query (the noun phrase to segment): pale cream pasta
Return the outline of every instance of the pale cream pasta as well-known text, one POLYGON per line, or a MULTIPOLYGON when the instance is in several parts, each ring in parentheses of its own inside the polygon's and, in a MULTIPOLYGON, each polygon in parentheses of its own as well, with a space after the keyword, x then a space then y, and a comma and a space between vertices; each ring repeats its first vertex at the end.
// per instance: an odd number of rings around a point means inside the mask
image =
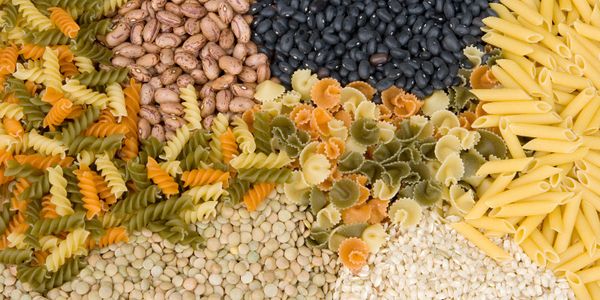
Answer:
POLYGON ((542 40, 543 36, 522 26, 522 25, 508 21, 502 19, 497 17, 490 17, 483 19, 483 23, 487 26, 504 34, 513 38, 517 39, 526 43, 536 43, 542 40))
POLYGON ((533 98, 529 95, 521 88, 499 88, 497 89, 471 89, 470 92, 474 94, 479 100, 484 101, 518 101, 533 100, 533 98))
POLYGON ((504 102, 493 102, 484 104, 482 107, 484 111, 490 114, 506 115, 515 114, 534 114, 547 113, 552 110, 552 105, 542 101, 506 101, 504 102))
POLYGON ((485 163, 477 170, 476 175, 481 176, 498 173, 515 172, 522 172, 526 170, 532 166, 534 162, 534 158, 530 157, 525 158, 509 159, 505 160, 489 161, 485 163))
POLYGON ((510 259, 510 255, 505 251, 499 247, 494 244, 473 227, 464 222, 457 222, 450 225, 459 233, 485 253, 492 258, 497 261, 502 262, 510 259))

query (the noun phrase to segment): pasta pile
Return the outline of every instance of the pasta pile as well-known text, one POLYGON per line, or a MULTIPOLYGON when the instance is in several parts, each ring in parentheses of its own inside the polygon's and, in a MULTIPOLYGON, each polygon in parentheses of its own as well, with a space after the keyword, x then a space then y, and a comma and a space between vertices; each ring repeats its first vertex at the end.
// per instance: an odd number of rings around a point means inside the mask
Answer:
POLYGON ((467 136, 465 132, 455 138, 445 135, 438 141, 436 157, 445 164, 460 165, 460 157, 466 174, 448 177, 451 195, 453 187, 469 187, 469 196, 458 195, 461 203, 457 203, 465 220, 452 226, 495 260, 502 261, 510 258, 508 254, 491 242, 488 238, 510 234, 532 260, 553 270, 557 275, 566 277, 578 299, 600 299, 600 216, 600 96, 598 92, 600 83, 600 3, 592 1, 563 1, 547 0, 535 1, 501 0, 501 4, 490 4, 499 16, 484 19, 487 33, 483 38, 488 43, 502 49, 502 54, 488 60, 489 71, 479 71, 478 79, 495 78, 499 84, 483 80, 471 81, 471 90, 465 92, 470 99, 475 98, 480 101, 473 113, 476 117, 469 125, 481 134, 485 128, 490 136, 495 132, 501 135, 507 147, 495 142, 486 147, 487 154, 477 149, 488 161, 484 162, 481 157, 464 158, 462 144, 467 136))

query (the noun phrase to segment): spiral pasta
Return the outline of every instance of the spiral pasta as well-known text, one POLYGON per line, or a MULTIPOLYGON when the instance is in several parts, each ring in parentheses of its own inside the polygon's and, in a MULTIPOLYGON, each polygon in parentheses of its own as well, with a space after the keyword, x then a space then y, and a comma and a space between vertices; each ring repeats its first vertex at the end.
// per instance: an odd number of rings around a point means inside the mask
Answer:
POLYGON ((17 61, 18 55, 18 48, 14 45, 13 45, 0 49, 0 75, 9 74, 14 72, 16 68, 17 61))
POLYGON ((78 136, 70 143, 68 151, 69 155, 74 155, 82 151, 86 150, 98 153, 105 152, 112 153, 121 147, 122 141, 124 136, 120 134, 116 134, 114 135, 110 135, 104 138, 97 138, 89 136, 78 136))
POLYGON ((30 80, 36 83, 41 83, 44 79, 44 71, 42 67, 41 61, 35 62, 35 63, 30 61, 27 65, 27 67, 20 63, 17 63, 16 67, 16 71, 11 75, 16 78, 22 80, 30 80))
POLYGON ((194 187, 184 192, 183 195, 189 195, 192 199, 193 203, 196 204, 206 201, 215 201, 219 200, 223 196, 229 195, 228 191, 223 188, 223 182, 218 182, 213 184, 205 185, 194 187))
POLYGON ((108 99, 108 105, 113 115, 119 119, 123 117, 127 116, 127 110, 126 110, 124 94, 120 84, 118 83, 110 83, 106 86, 106 90, 108 99))
POLYGON ((179 89, 180 97, 183 101, 184 113, 184 118, 188 123, 191 130, 198 129, 202 128, 200 109, 197 95, 194 86, 191 84, 185 87, 182 87, 179 89))
POLYGON ((223 159, 224 163, 229 163, 233 157, 239 153, 234 134, 230 127, 225 132, 219 136, 219 137, 223 159))
POLYGON ((250 131, 248 126, 242 118, 238 117, 234 117, 232 124, 233 126, 233 133, 241 151, 245 153, 253 153, 256 149, 256 145, 254 137, 250 131))
POLYGON ((58 234, 65 231, 83 227, 84 225, 84 220, 85 212, 79 211, 73 214, 59 217, 51 219, 41 219, 34 223, 30 233, 35 236, 45 236, 53 234, 58 234))
POLYGON ((78 117, 71 122, 64 126, 61 131, 62 139, 66 144, 70 144, 73 139, 80 134, 94 122, 97 120, 100 114, 100 109, 93 107, 89 107, 78 117))
POLYGON ((43 55, 43 71, 44 77, 43 84, 48 88, 52 88, 60 92, 62 85, 62 76, 60 72, 60 66, 57 51, 48 47, 47 47, 43 55))
POLYGON ((221 135, 228 129, 229 123, 227 116, 221 113, 219 113, 213 120, 211 127, 212 133, 212 138, 209 144, 211 151, 209 156, 212 162, 220 162, 222 159, 221 147, 221 143, 219 137, 221 135))
POLYGON ((73 100, 74 104, 82 105, 85 104, 91 105, 98 108, 103 109, 106 107, 109 101, 108 96, 105 94, 94 91, 79 83, 79 81, 74 79, 70 79, 62 86, 62 90, 64 90, 67 97, 73 100))
POLYGON ((181 127, 176 130, 175 134, 166 144, 164 148, 164 154, 161 154, 159 157, 168 161, 175 160, 182 150, 184 146, 190 138, 190 129, 187 125, 181 127))
POLYGON ((122 134, 128 133, 128 131, 124 124, 119 124, 110 122, 101 122, 101 121, 91 125, 84 131, 84 135, 89 136, 100 138, 104 138, 111 135, 122 134))
POLYGON ((66 192, 67 180, 63 176, 63 172, 61 166, 57 166, 46 169, 49 175, 48 177, 50 184, 51 203, 55 205, 56 213, 60 216, 72 215, 74 211, 68 198, 67 197, 67 190, 66 192))
POLYGON ((113 212, 116 214, 128 214, 144 208, 151 204, 156 202, 159 191, 158 187, 154 185, 151 185, 137 192, 128 194, 127 198, 118 202, 113 208, 113 212))
POLYGON ((82 195, 83 206, 86 210, 86 217, 88 220, 92 218, 101 214, 102 210, 102 204, 99 197, 95 181, 95 177, 91 170, 87 168, 81 168, 75 171, 74 172, 78 180, 78 185, 80 192, 82 195))
POLYGON ((27 249, 28 250, 8 249, 2 249, 4 250, 0 250, 0 263, 7 264, 21 264, 31 259, 32 253, 32 251, 27 249))
POLYGON ((2 123, 4 127, 4 128, 9 135, 17 138, 23 136, 24 132, 24 129, 19 120, 18 120, 14 118, 7 117, 2 119, 2 123))
POLYGON ((34 5, 31 1, 27 0, 12 0, 13 5, 19 6, 18 7, 19 12, 26 21, 27 26, 31 27, 31 29, 42 31, 51 29, 53 27, 50 19, 42 14, 34 5))
POLYGON ((66 155, 67 147, 62 144, 60 140, 51 139, 41 135, 34 129, 29 132, 28 139, 28 146, 32 148, 38 152, 45 155, 60 155, 63 159, 66 155))
POLYGON ((260 168, 276 169, 284 167, 289 164, 292 160, 287 154, 286 152, 281 152, 277 153, 271 153, 267 155, 263 153, 243 153, 237 156, 230 161, 231 166, 237 169, 260 168))
POLYGON ((207 201, 194 206, 190 209, 182 211, 179 215, 184 221, 185 223, 190 224, 207 221, 211 219, 216 217, 217 212, 216 211, 216 205, 219 203, 216 201, 207 201))
POLYGON ((178 215, 179 212, 189 209, 193 204, 191 198, 188 196, 184 196, 177 198, 173 197, 165 201, 150 205, 143 209, 133 214, 127 225, 128 232, 135 231, 147 226, 150 222, 158 220, 163 220, 170 216, 178 215))
POLYGON ((183 172, 181 178, 184 187, 192 186, 193 187, 220 182, 225 186, 228 186, 228 182, 230 174, 227 172, 215 169, 193 169, 195 170, 187 171, 183 172))
POLYGON ((79 31, 80 27, 66 11, 61 8, 57 7, 52 7, 47 10, 51 12, 50 19, 60 31, 67 36, 71 38, 75 38, 79 31))
POLYGON ((267 197, 275 188, 275 184, 267 183, 260 183, 255 185, 243 196, 243 201, 245 204, 247 209, 251 212, 256 210, 257 208, 267 197))
POLYGON ((95 72, 95 68, 93 64, 93 61, 87 57, 83 56, 78 56, 76 55, 74 59, 75 64, 77 67, 80 73, 90 73, 95 72))
POLYGON ((21 120, 24 116, 23 112, 23 108, 17 104, 16 104, 4 102, 0 104, 0 118, 6 118, 4 117, 13 118, 17 120, 21 120))
POLYGON ((49 194, 44 196, 43 196, 41 200, 41 204, 42 208, 41 207, 40 215, 45 219, 54 219, 60 217, 56 211, 56 205, 54 205, 51 201, 52 197, 53 196, 49 194))
POLYGON ((68 259, 75 256, 78 253, 86 252, 85 247, 85 243, 90 233, 84 229, 78 228, 68 234, 65 240, 61 241, 55 249, 50 253, 46 259, 45 265, 48 270, 52 272, 56 272, 65 262, 68 259))
POLYGON ((113 163, 108 155, 106 154, 100 155, 96 158, 96 167, 101 173, 105 180, 107 181, 112 193, 118 198, 126 192, 127 188, 125 182, 117 168, 113 163))
POLYGON ((160 166, 152 157, 148 157, 148 161, 146 165, 147 169, 147 174, 148 178, 152 180, 161 190, 166 196, 170 196, 178 194, 179 192, 178 186, 174 179, 164 170, 160 166))
POLYGON ((55 103, 50 110, 46 116, 43 121, 43 127, 49 127, 51 131, 54 131, 56 126, 61 125, 71 112, 73 108, 73 103, 69 99, 63 98, 55 103))
POLYGON ((113 227, 106 229, 106 230, 105 234, 101 237, 98 243, 99 247, 103 248, 109 245, 118 243, 123 242, 128 242, 129 240, 128 234, 126 228, 122 227, 113 227))

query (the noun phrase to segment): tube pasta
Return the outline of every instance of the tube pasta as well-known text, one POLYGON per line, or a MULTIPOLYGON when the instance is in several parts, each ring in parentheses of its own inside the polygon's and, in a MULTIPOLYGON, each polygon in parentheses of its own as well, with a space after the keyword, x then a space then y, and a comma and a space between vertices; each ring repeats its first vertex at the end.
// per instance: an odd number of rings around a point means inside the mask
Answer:
POLYGON ((483 104, 483 110, 489 114, 509 115, 514 114, 536 114, 547 113, 552 110, 552 106, 546 102, 540 101, 505 101, 503 102, 495 102, 483 104))
POLYGON ((533 98, 520 88, 499 88, 497 89, 471 89, 470 92, 474 94, 479 100, 492 102, 497 101, 518 101, 533 100, 533 98))
POLYGON ((534 162, 534 158, 531 157, 527 158, 523 158, 503 160, 493 161, 489 161, 484 164, 477 170, 476 175, 481 176, 498 173, 515 172, 522 172, 526 170, 532 166, 534 162))
POLYGON ((487 32, 482 38, 482 40, 489 44, 493 45, 497 47, 514 53, 518 55, 528 55, 534 51, 532 47, 527 44, 512 38, 493 32, 487 32))
POLYGON ((498 262, 502 262, 510 259, 510 255, 502 249, 494 244, 481 233, 471 226, 464 222, 460 222, 451 224, 452 228, 462 235, 476 246, 481 250, 498 262))
POLYGON ((570 129, 551 126, 540 125, 511 123, 509 127, 513 133, 519 136, 523 136, 537 138, 555 139, 558 140, 575 141, 577 137, 576 133, 570 129))
POLYGON ((543 38, 543 36, 535 32, 528 29, 517 23, 512 22, 496 17, 488 17, 483 20, 483 23, 487 26, 500 32, 506 35, 527 43, 535 43, 540 42, 543 38))

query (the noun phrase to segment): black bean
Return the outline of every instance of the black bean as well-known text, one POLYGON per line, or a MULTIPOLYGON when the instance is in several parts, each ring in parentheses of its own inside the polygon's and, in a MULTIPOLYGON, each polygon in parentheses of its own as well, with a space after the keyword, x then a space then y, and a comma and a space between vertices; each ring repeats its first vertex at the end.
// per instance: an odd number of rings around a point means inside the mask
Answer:
POLYGON ((350 71, 356 71, 358 67, 355 61, 347 57, 342 60, 342 67, 350 71))
POLYGON ((378 53, 370 56, 370 63, 375 66, 377 65, 381 65, 385 64, 388 60, 388 54, 384 53, 378 53))
POLYGON ((413 67, 409 64, 405 62, 399 65, 399 69, 405 74, 403 75, 409 78, 415 76, 415 71, 413 67))
POLYGON ((453 52, 457 52, 461 50, 460 41, 459 43, 458 39, 452 34, 445 36, 442 41, 442 46, 446 49, 453 52))
POLYGON ((387 23, 391 22, 393 19, 393 15, 387 9, 383 9, 383 8, 381 9, 377 9, 376 14, 379 19, 384 22, 387 23))
POLYGON ((387 78, 383 79, 378 82, 377 83, 375 87, 379 90, 385 90, 389 88, 393 85, 394 85, 394 79, 390 78, 387 78))
POLYGON ((346 49, 343 44, 339 44, 334 47, 334 52, 338 57, 343 55, 346 51, 346 49))
POLYGON ((428 78, 429 78, 423 71, 419 70, 418 70, 415 75, 415 83, 416 83, 418 87, 423 88, 427 85, 429 81, 428 78))
POLYGON ((370 74, 370 66, 368 61, 366 60, 364 60, 359 63, 358 72, 359 77, 363 79, 363 80, 368 78, 370 74))
POLYGON ((351 32, 354 31, 356 24, 356 18, 352 16, 347 16, 344 18, 343 25, 343 30, 347 32, 351 32))
POLYGON ((430 75, 430 76, 434 74, 435 69, 433 64, 432 63, 428 61, 425 61, 421 63, 421 68, 425 74, 430 75))
POLYGON ((277 12, 275 10, 272 6, 268 6, 268 7, 263 8, 258 11, 261 16, 267 17, 271 17, 275 16, 277 12))
POLYGON ((399 0, 391 0, 389 1, 388 2, 388 7, 395 13, 400 13, 403 9, 403 7, 399 0))
POLYGON ((323 40, 329 44, 332 45, 336 45, 340 41, 339 37, 333 34, 326 34, 323 36, 323 40))

